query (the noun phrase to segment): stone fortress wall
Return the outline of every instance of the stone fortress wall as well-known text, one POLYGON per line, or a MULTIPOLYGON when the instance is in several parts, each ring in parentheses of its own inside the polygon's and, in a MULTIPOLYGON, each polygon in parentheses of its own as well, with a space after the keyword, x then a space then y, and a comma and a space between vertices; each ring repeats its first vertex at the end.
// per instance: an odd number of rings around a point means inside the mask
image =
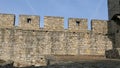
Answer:
POLYGON ((0 14, 0 59, 9 60, 14 60, 15 63, 19 63, 29 65, 41 64, 44 63, 42 57, 45 55, 105 55, 105 51, 106 51, 113 48, 113 43, 110 38, 110 37, 113 38, 112 36, 108 36, 109 34, 108 27, 109 21, 103 20, 92 20, 91 22, 92 28, 93 29, 89 30, 88 29, 87 19, 77 18, 69 18, 68 21, 68 29, 64 29, 64 19, 63 17, 47 16, 44 17, 44 28, 40 28, 40 22, 39 24, 40 18, 39 16, 29 15, 20 15, 19 18, 19 24, 17 27, 13 24, 15 24, 15 15, 13 14, 0 14))

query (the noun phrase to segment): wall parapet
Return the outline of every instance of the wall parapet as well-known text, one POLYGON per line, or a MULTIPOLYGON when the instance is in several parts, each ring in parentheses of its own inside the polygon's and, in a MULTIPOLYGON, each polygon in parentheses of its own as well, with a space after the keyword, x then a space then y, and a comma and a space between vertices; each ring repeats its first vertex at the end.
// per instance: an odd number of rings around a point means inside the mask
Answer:
POLYGON ((15 15, 13 14, 0 14, 0 27, 4 27, 2 28, 6 27, 9 28, 14 27, 15 23, 15 15))
MULTIPOLYGON (((66 29, 64 29, 64 17, 54 16, 45 16, 44 19, 44 28, 41 28, 40 25, 40 16, 34 15, 19 15, 19 23, 18 27, 22 29, 33 30, 38 30, 53 31, 66 31, 66 29)), ((68 18, 68 27, 67 31, 72 32, 86 32, 88 29, 88 20, 84 18, 68 18)), ((92 30, 91 31, 95 33, 101 33, 106 34, 108 29, 108 21, 104 20, 92 20, 91 23, 92 30)), ((1 28, 11 28, 15 27, 15 14, 0 14, 0 24, 1 28)))
POLYGON ((69 31, 73 31, 77 32, 75 31, 79 32, 83 32, 87 30, 88 30, 88 23, 87 25, 88 21, 87 19, 77 18, 69 18, 68 21, 68 29, 69 31))
POLYGON ((35 15, 20 15, 19 18, 19 24, 18 26, 14 26, 15 19, 15 15, 11 15, 7 14, 8 15, 1 14, 0 17, 0 48, 1 46, 0 53, 0 58, 5 60, 9 60, 10 59, 14 60, 16 65, 22 64, 29 65, 27 64, 34 65, 38 64, 41 65, 42 63, 46 63, 44 61, 44 55, 103 55, 105 54, 105 50, 111 49, 112 43, 111 41, 106 34, 107 32, 108 22, 104 20, 92 20, 91 25, 92 23, 92 30, 88 30, 88 20, 83 18, 69 18, 68 21, 68 29, 64 29, 64 17, 46 16, 44 18, 45 27, 43 28, 41 28, 39 27, 40 23, 40 17, 35 15), (100 33, 102 34, 99 34, 100 33), (39 61, 41 62, 38 62, 39 61))
POLYGON ((91 22, 91 31, 94 33, 103 34, 107 34, 108 32, 108 21, 106 20, 99 20, 93 19, 91 22))
POLYGON ((53 31, 63 31, 64 29, 64 17, 60 17, 50 16, 45 16, 44 19, 44 27, 45 25, 44 29, 46 30, 53 31))
POLYGON ((20 15, 19 18, 19 26, 20 28, 29 29, 33 29, 37 30, 41 27, 39 27, 40 23, 40 17, 35 15, 20 15))

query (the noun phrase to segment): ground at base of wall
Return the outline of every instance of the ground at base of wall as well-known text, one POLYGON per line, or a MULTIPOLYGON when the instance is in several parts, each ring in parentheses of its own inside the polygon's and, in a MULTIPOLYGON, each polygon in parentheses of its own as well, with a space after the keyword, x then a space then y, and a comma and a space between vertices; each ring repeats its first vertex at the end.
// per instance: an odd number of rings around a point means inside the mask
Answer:
POLYGON ((51 61, 50 59, 49 65, 45 66, 37 67, 33 66, 25 67, 20 67, 23 68, 120 68, 120 59, 107 59, 103 56, 55 56, 51 58, 53 59, 51 61))
MULTIPOLYGON (((69 61, 62 61, 59 63, 54 64, 46 66, 35 67, 35 66, 21 67, 14 67, 8 64, 4 66, 0 67, 0 68, 120 68, 120 60, 97 60, 99 61, 95 60, 90 60, 92 61, 88 60, 90 61, 86 60, 84 61, 79 61, 75 62, 69 61), (11 67, 9 67, 9 66, 10 66, 11 67)), ((52 62, 52 61, 51 60, 51 62, 52 62)))
POLYGON ((1 68, 120 68, 120 59, 107 59, 103 56, 55 56, 51 58, 55 60, 50 60, 48 65, 46 66, 38 66, 40 67, 32 65, 27 67, 14 67, 10 65, 13 65, 13 62, 9 65, 7 61, 7 65, 6 65, 2 67, 0 67, 1 68), (12 67, 9 67, 10 66, 12 67))
POLYGON ((43 66, 39 67, 32 66, 26 67, 20 67, 23 68, 120 68, 120 61, 116 60, 102 60, 100 61, 101 60, 97 61, 92 60, 94 61, 83 61, 75 62, 69 61, 56 64, 46 66, 42 67, 43 66))

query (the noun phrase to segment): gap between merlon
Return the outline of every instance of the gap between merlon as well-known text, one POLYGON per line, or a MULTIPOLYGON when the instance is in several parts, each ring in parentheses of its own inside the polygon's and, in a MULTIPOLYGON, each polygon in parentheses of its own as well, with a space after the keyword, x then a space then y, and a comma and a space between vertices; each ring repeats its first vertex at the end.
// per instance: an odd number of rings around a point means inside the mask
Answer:
MULTIPOLYGON (((39 24, 40 28, 44 28, 44 16, 40 16, 40 26, 39 24)), ((64 29, 68 29, 68 18, 70 17, 64 17, 64 29)), ((17 13, 15 16, 15 26, 18 26, 19 24, 19 15, 17 13)), ((91 30, 91 19, 88 19, 88 30, 91 30)), ((54 17, 54 16, 53 15, 53 17, 54 17)), ((57 16, 56 15, 56 17, 57 17, 57 16)))

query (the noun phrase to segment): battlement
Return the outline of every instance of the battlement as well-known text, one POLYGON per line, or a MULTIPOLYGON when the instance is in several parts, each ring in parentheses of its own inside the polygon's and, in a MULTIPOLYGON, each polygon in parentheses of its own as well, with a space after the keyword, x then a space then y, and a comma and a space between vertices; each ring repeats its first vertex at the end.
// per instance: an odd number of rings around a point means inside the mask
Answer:
POLYGON ((88 26, 87 21, 88 23, 87 19, 74 18, 69 18, 68 21, 68 29, 69 31, 73 31, 77 32, 75 31, 80 32, 78 31, 83 32, 87 30, 88 30, 88 26))
POLYGON ((51 16, 45 16, 44 19, 45 26, 44 24, 45 28, 44 26, 45 30, 56 31, 63 31, 64 29, 64 18, 62 17, 57 17, 53 16, 55 17, 51 16))
POLYGON ((0 27, 2 28, 6 27, 9 28, 14 27, 15 23, 15 15, 13 14, 0 14, 0 27))
POLYGON ((108 32, 108 21, 104 20, 92 20, 91 22, 91 26, 92 32, 97 33, 98 33, 101 34, 99 33, 103 34, 107 34, 108 32))
POLYGON ((16 19, 14 14, 0 14, 0 59, 7 60, 12 60, 14 61, 16 66, 20 67, 25 65, 29 65, 29 66, 33 65, 37 66, 46 65, 46 61, 45 58, 49 60, 50 62, 49 56, 48 58, 45 56, 60 55, 78 55, 76 56, 84 55, 88 55, 86 56, 93 55, 91 56, 96 55, 100 56, 103 55, 107 57, 114 58, 120 57, 120 11, 120 0, 115 0, 117 1, 112 0, 108 0, 108 9, 109 21, 105 20, 91 20, 91 30, 88 30, 88 20, 84 18, 68 18, 68 29, 64 29, 64 17, 50 16, 45 16, 44 19, 44 28, 41 28, 40 25, 40 16, 34 15, 20 15, 19 18, 19 25, 17 26, 15 26, 15 19, 16 19))
POLYGON ((19 26, 20 28, 29 29, 34 29, 38 30, 39 29, 40 21, 40 17, 39 16, 27 15, 20 15, 19 18, 19 26))
MULTIPOLYGON (((34 15, 19 15, 19 23, 18 28, 23 29, 36 30, 40 30, 41 26, 40 28, 40 16, 34 15)), ((64 28, 64 17, 50 16, 45 16, 44 19, 44 26, 43 30, 50 31, 66 31, 64 28)), ((84 18, 69 18, 68 21, 68 27, 67 31, 72 32, 84 32, 88 31, 88 20, 84 18)), ((105 33, 103 34, 107 33, 108 22, 104 20, 92 20, 91 22, 92 32, 99 33, 105 33)), ((6 28, 10 28, 14 27, 15 21, 15 15, 13 14, 0 14, 0 27, 6 28)))

